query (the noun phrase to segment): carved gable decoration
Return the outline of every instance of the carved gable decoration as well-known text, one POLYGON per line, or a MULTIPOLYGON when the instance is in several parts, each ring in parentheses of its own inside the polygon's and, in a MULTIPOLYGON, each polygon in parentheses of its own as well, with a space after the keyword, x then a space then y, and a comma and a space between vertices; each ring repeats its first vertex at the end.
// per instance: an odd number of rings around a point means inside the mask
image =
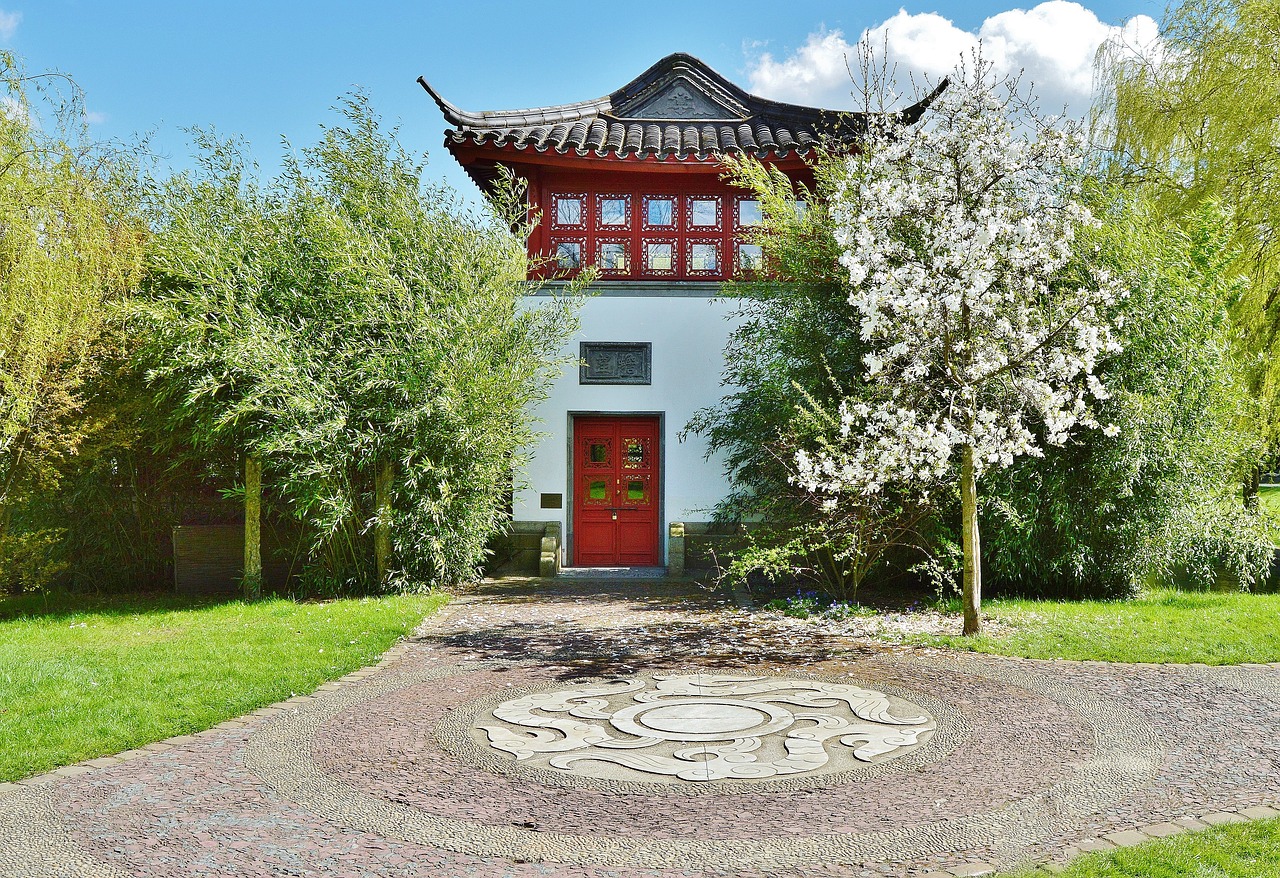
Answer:
POLYGON ((635 119, 676 120, 723 120, 740 119, 741 115, 713 99, 684 78, 678 78, 647 99, 627 110, 626 117, 635 119))

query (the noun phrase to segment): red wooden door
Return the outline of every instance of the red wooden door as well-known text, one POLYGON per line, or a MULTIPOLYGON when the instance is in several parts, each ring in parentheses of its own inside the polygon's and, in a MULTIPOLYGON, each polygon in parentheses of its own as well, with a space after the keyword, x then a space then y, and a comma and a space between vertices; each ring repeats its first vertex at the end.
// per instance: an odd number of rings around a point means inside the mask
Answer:
POLYGON ((579 566, 658 566, 660 562, 659 520, 659 433, 657 417, 593 417, 577 417, 574 422, 574 501, 574 565, 579 566))

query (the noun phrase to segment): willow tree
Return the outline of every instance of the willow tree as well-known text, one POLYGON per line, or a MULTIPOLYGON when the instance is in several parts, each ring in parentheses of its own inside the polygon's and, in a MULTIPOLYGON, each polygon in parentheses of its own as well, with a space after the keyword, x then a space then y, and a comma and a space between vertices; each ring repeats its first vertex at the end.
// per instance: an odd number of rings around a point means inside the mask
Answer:
POLYGON ((1190 228, 1208 203, 1224 208, 1239 269, 1251 280, 1232 304, 1231 312, 1239 328, 1240 350, 1254 396, 1261 402, 1261 430, 1274 456, 1280 449, 1280 152, 1280 6, 1272 0, 1185 0, 1169 9, 1161 26, 1162 41, 1154 46, 1134 47, 1118 42, 1105 46, 1098 57, 1105 98, 1096 122, 1103 144, 1110 147, 1110 174, 1145 188, 1169 221, 1190 228))
MULTIPOLYGON (((62 75, 28 75, 12 53, 0 52, 0 281, 0 563, 11 563, 24 552, 19 536, 7 532, 8 511, 27 494, 55 478, 55 462, 75 452, 88 426, 77 423, 83 383, 95 364, 93 355, 106 325, 107 304, 129 291, 138 277, 141 261, 142 227, 130 199, 130 168, 127 154, 93 143, 84 125, 81 96, 74 82, 62 75)), ((41 542, 41 536, 28 533, 29 541, 41 542)))

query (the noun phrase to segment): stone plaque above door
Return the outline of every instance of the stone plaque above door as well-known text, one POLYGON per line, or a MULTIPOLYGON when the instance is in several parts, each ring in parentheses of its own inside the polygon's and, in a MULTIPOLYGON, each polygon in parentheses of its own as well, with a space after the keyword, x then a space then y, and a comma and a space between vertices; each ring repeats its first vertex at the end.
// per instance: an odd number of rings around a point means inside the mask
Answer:
POLYGON ((580 347, 581 360, 579 384, 651 385, 651 342, 581 342, 580 347))

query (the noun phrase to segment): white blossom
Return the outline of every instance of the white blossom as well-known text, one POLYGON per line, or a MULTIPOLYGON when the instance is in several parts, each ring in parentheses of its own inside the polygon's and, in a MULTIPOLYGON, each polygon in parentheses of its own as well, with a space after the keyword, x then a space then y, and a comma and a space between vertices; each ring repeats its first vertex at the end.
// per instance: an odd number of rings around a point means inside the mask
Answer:
POLYGON ((1076 127, 1019 127, 1008 111, 1019 106, 1015 91, 1002 101, 980 67, 977 73, 962 74, 928 111, 926 124, 911 128, 893 118, 869 126, 863 151, 848 159, 848 181, 832 203, 832 217, 861 338, 871 346, 862 363, 868 394, 839 408, 840 440, 815 452, 797 452, 795 481, 814 493, 875 492, 892 483, 930 484, 948 477, 957 449, 972 446, 977 470, 1009 467, 1018 456, 1043 454, 1036 435, 1049 445, 1066 443, 1078 427, 1101 428, 1107 437, 1118 434, 1118 426, 1098 424, 1095 407, 1109 395, 1095 372, 1103 358, 1120 350, 1107 314, 1124 291, 1118 279, 1099 269, 1080 271, 1072 262, 1078 232, 1095 223, 1073 180, 1084 158, 1084 141, 1076 127))

